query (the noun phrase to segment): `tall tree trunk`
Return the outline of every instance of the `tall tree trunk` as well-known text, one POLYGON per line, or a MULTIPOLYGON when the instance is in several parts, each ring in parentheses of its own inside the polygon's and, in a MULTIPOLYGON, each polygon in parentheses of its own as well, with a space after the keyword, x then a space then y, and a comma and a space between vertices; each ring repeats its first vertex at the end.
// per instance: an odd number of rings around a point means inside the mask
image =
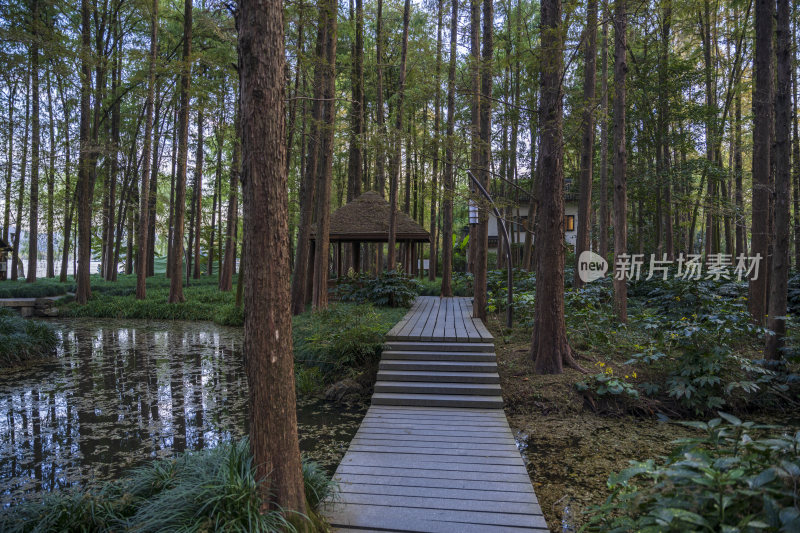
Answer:
POLYGON ((239 178, 241 163, 241 140, 240 103, 237 97, 234 122, 233 153, 230 171, 230 181, 226 221, 225 247, 223 260, 220 274, 219 287, 220 291, 232 291, 232 278, 234 270, 236 238, 236 221, 238 210, 238 196, 239 178))
MULTIPOLYGON (((626 29, 627 23, 626 0, 616 0, 614 16, 615 38, 614 54, 615 58, 614 79, 615 91, 613 115, 614 119, 614 164, 613 168, 614 190, 613 198, 614 216, 614 251, 615 265, 621 256, 627 253, 627 186, 626 179, 627 173, 626 122, 626 76, 628 68, 626 55, 627 43, 626 29)), ((617 317, 620 322, 627 323, 627 289, 625 276, 615 275, 613 283, 614 289, 614 304, 617 317)))
POLYGON ((90 69, 91 55, 91 38, 90 7, 89 0, 81 0, 81 31, 82 35, 81 58, 80 138, 79 172, 77 188, 78 220, 78 261, 76 294, 75 299, 78 304, 86 304, 91 295, 90 274, 91 250, 91 223, 92 213, 91 206, 94 186, 93 173, 90 167, 92 158, 90 142, 90 125, 91 73, 90 69))
POLYGON ((437 0, 437 52, 435 78, 434 113, 434 121, 432 146, 433 150, 430 221, 431 235, 431 245, 429 259, 428 279, 435 282, 438 252, 437 247, 437 201, 439 193, 438 177, 441 149, 440 150, 441 137, 440 132, 441 110, 440 100, 441 92, 442 33, 443 19, 443 6, 444 0, 437 0))
MULTIPOLYGON (((7 160, 5 182, 6 185, 4 195, 4 214, 2 230, 2 239, 8 243, 9 233, 11 198, 12 177, 14 153, 14 132, 15 128, 14 117, 14 111, 17 86, 15 82, 9 91, 8 110, 8 145, 7 160)), ((65 108, 64 112, 66 115, 67 111, 65 108)))
POLYGON ((183 277, 182 266, 184 230, 184 219, 186 192, 186 185, 188 146, 188 134, 191 64, 192 8, 192 0, 184 0, 184 10, 183 47, 180 82, 180 99, 178 132, 179 140, 175 194, 174 223, 172 249, 171 281, 168 302, 177 303, 185 301, 183 293, 183 277))
POLYGON ((39 0, 32 0, 32 18, 31 22, 32 36, 30 52, 31 56, 32 105, 31 176, 29 204, 30 209, 29 230, 28 267, 26 282, 30 283, 35 282, 37 277, 38 243, 39 191, 40 143, 40 112, 39 101, 40 97, 39 76, 39 41, 40 13, 39 0))
POLYGON ((116 202, 116 189, 118 180, 119 164, 120 134, 121 110, 118 96, 121 74, 121 39, 117 39, 117 49, 114 60, 114 67, 112 73, 112 96, 114 100, 111 121, 111 132, 112 142, 110 158, 110 172, 107 178, 108 202, 106 208, 107 217, 104 223, 104 233, 106 237, 102 244, 104 248, 102 268, 103 268, 103 277, 107 280, 115 280, 118 266, 114 260, 115 244, 115 219, 117 214, 115 210, 116 202))
POLYGON ((73 218, 74 204, 75 206, 74 196, 77 191, 72 191, 70 186, 71 176, 71 170, 70 111, 70 107, 68 106, 61 78, 57 76, 57 87, 62 105, 63 115, 62 130, 64 139, 65 153, 64 171, 65 177, 64 202, 64 210, 63 245, 59 280, 62 282, 67 282, 67 275, 73 218))
POLYGON ((284 113, 284 97, 283 4, 277 0, 258 2, 246 0, 240 4, 239 48, 242 90, 243 171, 246 266, 248 281, 246 304, 244 350, 250 395, 250 443, 258 479, 265 480, 260 487, 264 507, 302 515, 305 511, 305 496, 297 431, 290 309, 289 304, 288 210, 287 177, 285 170, 286 147, 284 113), (263 262, 261 254, 268 249, 273 260, 263 262))
POLYGON ((738 259, 739 255, 746 254, 746 227, 743 197, 743 179, 742 134, 741 99, 741 89, 737 87, 736 91, 734 127, 734 170, 735 192, 735 232, 736 234, 735 255, 738 259))
POLYGON ((599 253, 603 258, 608 259, 609 212, 608 207, 608 132, 609 115, 608 110, 608 20, 610 16, 607 4, 605 4, 602 27, 601 52, 601 102, 600 137, 600 166, 599 197, 599 253))
MULTIPOLYGON (((351 119, 350 145, 348 165, 348 201, 358 197, 362 193, 363 175, 364 118, 364 77, 363 68, 364 56, 363 33, 363 5, 362 0, 356 0, 355 27, 355 41, 353 47, 353 59, 354 63, 351 76, 352 92, 351 119)), ((360 266, 355 263, 360 256, 359 243, 351 243, 350 248, 350 264, 358 270, 360 266)))
POLYGON ((777 71, 775 101, 775 174, 774 219, 775 239, 769 279, 770 288, 765 357, 769 360, 778 360, 783 358, 782 349, 786 332, 786 321, 788 286, 788 281, 790 266, 790 229, 791 147, 790 128, 792 100, 791 95, 792 91, 791 82, 793 67, 791 30, 790 0, 777 0, 777 61, 776 65, 777 71))
POLYGON ((140 203, 138 231, 138 253, 136 298, 140 300, 146 298, 146 286, 148 247, 153 243, 148 243, 149 223, 150 190, 151 150, 153 142, 153 127, 155 76, 158 46, 157 42, 158 36, 158 0, 153 0, 151 7, 151 25, 149 71, 147 89, 145 135, 142 162, 143 169, 140 193, 140 203))
POLYGON ((773 72, 772 68, 773 48, 773 3, 766 0, 756 0, 755 19, 755 42, 753 111, 754 115, 753 132, 752 177, 753 182, 752 199, 752 219, 751 256, 762 258, 758 277, 749 280, 748 307, 755 324, 763 324, 767 301, 767 278, 764 266, 767 261, 770 238, 769 222, 770 184, 770 142, 773 125, 773 110, 771 98, 773 90, 773 72))
MULTIPOLYGON (((383 0, 377 0, 376 25, 376 119, 377 123, 375 167, 375 187, 384 198, 386 185, 385 172, 386 157, 385 153, 386 133, 384 109, 383 59, 384 61, 383 46, 383 22, 382 18, 383 0)), ((383 271, 383 244, 379 242, 377 246, 376 265, 376 273, 383 271)))
POLYGON ((798 31, 800 31, 800 21, 797 16, 798 9, 798 5, 795 3, 795 12, 794 49, 797 54, 794 59, 794 63, 795 67, 792 71, 794 103, 793 128, 793 174, 794 227, 795 249, 795 268, 800 270, 800 134, 798 124, 800 120, 800 93, 798 89, 798 80, 797 69, 800 65, 800 49, 798 49, 798 31))
MULTIPOLYGON (((480 154, 477 178, 485 189, 489 189, 490 166, 491 156, 491 112, 493 57, 493 37, 494 9, 492 0, 483 0, 483 23, 481 73, 480 108, 480 154)), ((488 298, 487 291, 488 257, 488 208, 478 210, 479 218, 475 233, 476 240, 474 282, 473 316, 485 321, 488 298)))
POLYGON ((390 210, 388 244, 388 266, 389 270, 395 270, 396 260, 396 245, 397 219, 396 215, 398 203, 398 187, 400 175, 401 159, 401 145, 405 90, 410 9, 410 0, 404 0, 403 31, 401 45, 401 60, 398 78, 398 94, 394 133, 394 149, 390 179, 390 210))
MULTIPOLYGON (((480 80, 480 14, 481 0, 469 0, 470 4, 470 55, 468 59, 470 78, 470 169, 473 174, 477 175, 480 162, 480 92, 481 87, 480 80)), ((475 257, 478 246, 475 224, 470 223, 467 256, 467 271, 474 274, 475 264, 475 257)), ((481 205, 481 198, 474 189, 472 183, 468 180, 469 189, 472 193, 471 201, 477 206, 481 205)))
POLYGON ((315 63, 313 83, 314 96, 311 110, 310 129, 307 145, 307 154, 304 172, 301 177, 299 196, 300 212, 294 269, 291 290, 291 309, 294 316, 304 312, 308 296, 309 279, 312 274, 314 258, 311 254, 310 236, 315 202, 315 193, 320 153, 320 132, 323 126, 322 121, 325 87, 324 81, 325 71, 325 45, 327 37, 328 25, 321 22, 318 26, 315 49, 315 63))
POLYGON ((337 3, 333 0, 329 0, 320 6, 320 23, 327 26, 324 45, 325 54, 324 69, 322 79, 324 102, 322 111, 321 142, 317 173, 316 198, 316 218, 317 224, 313 278, 313 309, 327 309, 328 297, 329 234, 330 216, 330 200, 333 164, 335 114, 335 82, 336 72, 335 67, 337 36, 337 3))
POLYGON ((21 235, 21 223, 22 219, 25 193, 25 179, 27 166, 28 150, 28 142, 30 122, 30 76, 26 76, 26 88, 25 123, 23 140, 22 155, 20 163, 20 176, 18 184, 18 195, 16 207, 15 226, 14 238, 12 245, 12 257, 11 280, 17 280, 19 275, 18 270, 21 261, 19 257, 19 247, 21 235))
MULTIPOLYGON (((207 275, 211 276, 213 273, 213 266, 215 251, 215 233, 217 221, 216 217, 217 213, 217 202, 222 200, 219 197, 218 192, 220 189, 221 181, 223 138, 221 127, 217 126, 215 131, 216 147, 216 163, 214 185, 211 214, 212 214, 209 242, 209 251, 207 261, 207 275)), ((287 144, 287 156, 289 150, 287 144)))
MULTIPOLYGON (((200 243, 202 223, 202 197, 204 154, 204 116, 202 107, 198 110, 197 127, 198 131, 197 136, 197 147, 195 159, 194 180, 194 207, 193 211, 194 229, 194 248, 193 279, 200 279, 200 243)), ((189 275, 187 271, 187 279, 189 275)))
POLYGON ((659 63, 659 107, 658 111, 659 121, 657 129, 661 141, 656 149, 662 164, 659 177, 659 182, 663 181, 664 193, 664 213, 665 247, 668 260, 674 260, 674 239, 672 205, 672 181, 669 127, 670 123, 668 95, 667 91, 668 81, 670 39, 672 8, 672 0, 664 0, 662 11, 661 42, 661 55, 659 63))
POLYGON ((587 7, 587 16, 583 100, 583 110, 581 158, 579 192, 578 220, 577 235, 575 251, 574 287, 580 288, 584 285, 579 275, 580 254, 590 248, 592 187, 593 175, 594 140, 595 130, 594 117, 597 45, 597 23, 598 11, 597 0, 589 0, 587 7))
POLYGON ((564 250, 563 141, 562 121, 563 117, 561 77, 563 68, 563 53, 562 12, 560 0, 541 0, 541 94, 539 112, 541 123, 540 157, 541 163, 541 173, 538 182, 538 223, 536 227, 536 299, 530 356, 537 374, 562 374, 564 365, 577 367, 566 334, 564 306, 564 288, 565 254, 564 250))
POLYGON ((442 274, 441 297, 452 297, 453 243, 453 226, 454 178, 454 134, 455 112, 455 82, 457 51, 458 10, 458 0, 452 0, 452 6, 450 23, 450 43, 448 76, 446 142, 445 148, 444 185, 442 212, 442 274))
MULTIPOLYGON (((164 149, 165 143, 159 141, 161 134, 165 127, 167 113, 161 114, 162 100, 155 106, 154 115, 154 128, 153 132, 154 143, 150 176, 149 204, 148 205, 148 233, 147 268, 147 277, 154 276, 155 259, 156 229, 158 178, 161 157, 164 149)), ((155 98, 158 99, 161 92, 161 80, 157 78, 155 88, 155 98)))
POLYGON ((51 278, 55 278, 54 263, 54 193, 55 171, 55 127, 53 113, 53 100, 50 68, 48 68, 47 73, 48 120, 49 132, 49 167, 47 181, 47 234, 46 267, 46 277, 51 278))

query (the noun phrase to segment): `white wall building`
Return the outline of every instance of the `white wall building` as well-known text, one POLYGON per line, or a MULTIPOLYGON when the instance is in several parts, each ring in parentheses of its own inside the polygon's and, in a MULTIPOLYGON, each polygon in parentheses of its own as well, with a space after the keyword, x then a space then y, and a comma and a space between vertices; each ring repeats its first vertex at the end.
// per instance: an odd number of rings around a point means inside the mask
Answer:
MULTIPOLYGON (((511 239, 513 243, 524 243, 525 239, 525 225, 527 225, 529 199, 526 197, 519 199, 518 205, 513 208, 513 223, 510 215, 506 222, 509 233, 512 234, 511 239)), ((574 247, 576 242, 577 234, 578 210, 577 196, 568 194, 565 197, 565 218, 564 222, 565 234, 565 241, 574 247)), ((488 243, 490 251, 497 251, 499 227, 493 212, 490 212, 488 223, 488 243)), ((501 201, 496 200, 499 206, 501 201)))

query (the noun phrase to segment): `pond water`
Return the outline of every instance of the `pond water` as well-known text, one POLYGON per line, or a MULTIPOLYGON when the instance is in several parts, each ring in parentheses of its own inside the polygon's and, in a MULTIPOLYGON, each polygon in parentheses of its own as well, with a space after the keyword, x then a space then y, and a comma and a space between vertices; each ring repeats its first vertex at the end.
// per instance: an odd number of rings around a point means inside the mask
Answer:
MULTIPOLYGON (((0 374, 0 508, 51 490, 83 486, 118 477, 124 471, 154 458, 168 457, 182 451, 213 447, 224 441, 240 438, 247 433, 247 382, 241 353, 242 329, 220 327, 211 323, 81 319, 52 321, 62 341, 55 359, 0 374)), ((337 467, 366 410, 366 406, 343 410, 310 398, 298 401, 300 445, 304 455, 323 464, 331 472, 337 467)))

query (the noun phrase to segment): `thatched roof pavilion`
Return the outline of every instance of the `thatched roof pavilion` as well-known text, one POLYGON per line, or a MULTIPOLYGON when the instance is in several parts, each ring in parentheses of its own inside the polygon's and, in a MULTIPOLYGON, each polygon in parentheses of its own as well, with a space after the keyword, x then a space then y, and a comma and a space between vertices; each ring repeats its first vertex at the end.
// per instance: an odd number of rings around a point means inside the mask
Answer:
MULTIPOLYGON (((331 242, 388 242, 390 205, 379 193, 372 191, 367 191, 331 214, 329 238, 331 242)), ((430 242, 430 233, 421 226, 405 213, 396 211, 397 226, 396 241, 401 242, 405 241, 418 242, 430 242)), ((315 241, 316 227, 311 229, 311 239, 315 241)))
MULTIPOLYGON (((339 250, 341 250, 341 243, 353 243, 355 258, 354 265, 357 271, 359 267, 360 248, 359 244, 363 242, 380 243, 388 242, 389 230, 390 204, 376 191, 367 191, 331 214, 329 238, 331 243, 337 243, 339 250)), ((413 243, 431 243, 431 234, 406 214, 398 210, 396 214, 397 225, 396 242, 405 244, 407 252, 405 256, 407 273, 415 264, 413 243)), ((310 238, 313 244, 316 239, 316 227, 312 227, 310 238)), ((341 251, 338 252, 337 263, 341 263, 341 251)))

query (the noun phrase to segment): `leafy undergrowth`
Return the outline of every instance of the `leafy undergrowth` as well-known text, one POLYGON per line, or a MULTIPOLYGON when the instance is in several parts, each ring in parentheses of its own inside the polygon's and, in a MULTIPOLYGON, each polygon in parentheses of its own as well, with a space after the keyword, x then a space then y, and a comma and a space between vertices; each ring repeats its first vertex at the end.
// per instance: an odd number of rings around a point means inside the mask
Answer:
POLYGON ((336 303, 321 311, 304 313, 293 318, 293 332, 298 392, 310 392, 325 384, 344 378, 358 378, 365 376, 363 385, 371 386, 371 372, 378 362, 385 335, 407 312, 406 308, 377 307, 370 304, 336 303))
POLYGON ((182 453, 173 459, 157 460, 95 490, 55 492, 40 502, 27 502, 14 507, 13 512, 0 517, 0 530, 12 533, 44 531, 143 532, 178 531, 246 531, 259 532, 296 531, 294 524, 305 521, 310 530, 324 530, 324 525, 316 512, 320 502, 332 494, 336 486, 315 463, 305 463, 303 469, 306 497, 310 511, 308 516, 286 515, 276 511, 261 513, 260 482, 255 477, 248 441, 244 439, 236 443, 225 443, 214 449, 182 453))
MULTIPOLYGON (((529 353, 536 281, 522 272, 516 273, 515 326, 511 331, 504 328, 504 273, 492 274, 489 326, 495 336, 501 382, 508 417, 529 460, 528 469, 550 529, 560 529, 563 508, 571 506, 574 525, 586 524, 584 511, 607 501, 609 476, 626 468, 630 462, 671 455, 675 438, 701 438, 702 428, 677 426, 668 420, 707 419, 721 410, 735 413, 743 418, 785 427, 776 432, 794 435, 800 427, 795 415, 798 402, 798 363, 794 348, 798 329, 793 319, 789 326, 789 341, 781 364, 763 361, 763 330, 751 325, 746 309, 746 285, 733 282, 701 281, 640 282, 629 287, 629 323, 621 326, 614 317, 610 284, 595 281, 582 291, 566 290, 566 314, 568 338, 587 374, 567 367, 561 375, 535 376, 529 353)), ((719 531, 715 526, 687 525, 676 518, 674 531, 700 530, 719 531)), ((639 516, 617 499, 612 516, 639 516)), ((665 475, 660 469, 680 468, 671 463, 654 461, 653 472, 665 475)), ((644 521, 619 531, 648 530, 644 521)), ((647 512, 668 514, 651 501, 647 512)), ((637 486, 646 487, 653 479, 641 477, 637 486)), ((662 525, 650 528, 653 532, 669 528, 662 525)), ((687 509, 695 502, 683 502, 687 509)))
POLYGON ((586 530, 622 532, 645 531, 673 532, 696 531, 750 532, 765 531, 800 531, 800 508, 798 490, 800 483, 800 431, 791 434, 773 427, 744 422, 734 416, 720 412, 718 417, 707 422, 686 422, 682 423, 703 432, 702 436, 677 440, 671 454, 659 460, 632 461, 631 467, 611 476, 608 483, 612 493, 604 504, 591 509, 586 530))
POLYGON ((6 368, 53 355, 58 341, 54 330, 46 323, 36 320, 24 319, 13 311, 0 307, 0 368, 6 368))

